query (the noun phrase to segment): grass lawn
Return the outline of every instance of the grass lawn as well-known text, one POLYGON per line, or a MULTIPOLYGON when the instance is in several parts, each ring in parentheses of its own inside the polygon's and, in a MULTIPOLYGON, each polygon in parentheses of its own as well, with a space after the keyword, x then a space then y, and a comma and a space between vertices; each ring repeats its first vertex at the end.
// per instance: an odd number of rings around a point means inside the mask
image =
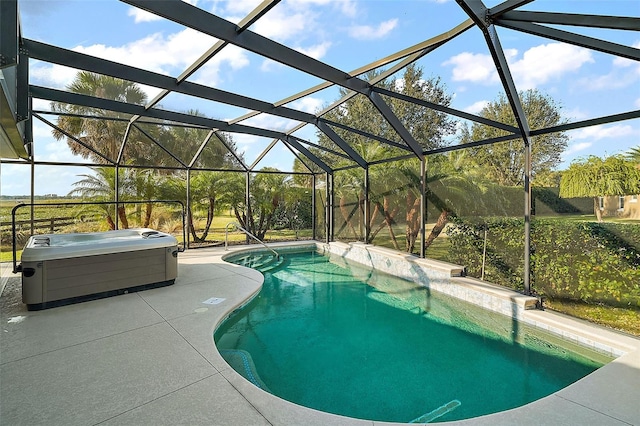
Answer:
POLYGON ((631 334, 631 335, 640 336, 640 307, 632 307, 626 308, 589 304, 573 301, 551 300, 545 300, 544 304, 546 308, 575 317, 631 334))
MULTIPOLYGON (((553 300, 545 300, 545 306, 549 309, 628 333, 640 337, 640 307, 623 308, 601 305, 588 304, 573 301, 553 300)), ((211 225, 207 239, 207 245, 214 243, 223 243, 225 239, 225 228, 228 224, 237 222, 233 215, 224 214, 215 216, 211 225)), ((271 230, 266 233, 265 241, 302 240, 312 239, 312 229, 297 230, 271 230)), ((426 257, 434 259, 448 261, 449 241, 444 231, 426 251, 426 257)), ((375 240, 375 244, 384 247, 394 248, 387 229, 380 231, 375 240)), ((228 235, 229 243, 234 244, 243 243, 247 240, 244 233, 230 228, 228 235)), ((561 219, 579 222, 591 222, 596 219, 593 215, 569 215, 554 217, 561 219)), ((405 240, 405 227, 397 224, 394 228, 399 248, 404 250, 405 240)), ((4 245, 0 254, 0 262, 12 262, 12 256, 11 247, 4 245)), ((625 220, 613 218, 606 218, 606 222, 634 223, 639 224, 639 220, 625 220)), ((180 229, 172 231, 182 244, 182 230, 180 225, 180 229)), ((21 246, 17 253, 17 261, 20 262, 21 246)), ((430 231, 433 224, 427 224, 427 236, 430 231)), ((204 220, 196 220, 196 226, 203 224, 204 220)), ((537 218, 551 219, 555 218, 546 216, 537 218)), ((197 235, 202 235, 200 230, 197 235)), ((6 210, 9 206, 3 206, 6 210)), ((419 249, 419 240, 417 244, 419 249)))
MULTIPOLYGON (((533 220, 538 219, 560 219, 568 221, 577 222, 596 222, 596 218, 595 215, 566 215, 550 216, 543 215, 539 216, 532 216, 533 220)), ((604 217, 603 220, 604 223, 621 223, 640 224, 640 220, 636 219, 630 219, 611 217, 604 217)))

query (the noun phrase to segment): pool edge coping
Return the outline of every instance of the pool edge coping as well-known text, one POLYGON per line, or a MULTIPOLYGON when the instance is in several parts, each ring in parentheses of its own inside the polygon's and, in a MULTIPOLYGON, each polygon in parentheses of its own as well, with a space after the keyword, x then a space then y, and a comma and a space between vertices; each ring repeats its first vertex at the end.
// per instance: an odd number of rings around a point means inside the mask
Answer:
MULTIPOLYGON (((527 409, 539 404, 543 404, 560 399, 580 404, 560 394, 569 389, 581 388, 595 376, 607 375, 617 365, 630 366, 640 371, 640 339, 581 320, 559 314, 555 312, 537 309, 523 309, 523 315, 528 324, 548 332, 561 331, 558 336, 583 346, 578 337, 586 335, 595 338, 594 342, 605 340, 609 344, 612 351, 618 351, 613 360, 592 373, 568 386, 540 399, 512 409, 459 421, 445 422, 441 424, 469 424, 480 419, 488 420, 497 424, 510 424, 510 417, 515 411, 527 409), (539 324, 554 324, 546 329, 539 324), (500 418, 504 419, 507 423, 500 423, 500 418)), ((289 410, 293 410, 303 418, 310 416, 325 419, 328 424, 341 419, 346 423, 375 425, 398 426, 406 423, 389 422, 358 419, 325 412, 302 406, 285 400, 256 387, 229 366, 222 374, 229 379, 228 374, 247 385, 236 389, 252 403, 265 398, 272 403, 281 404, 289 410)), ((384 248, 380 248, 362 243, 324 242, 310 240, 308 241, 289 242, 270 244, 273 248, 302 246, 311 247, 315 245, 318 251, 323 252, 333 244, 338 248, 345 249, 354 245, 364 247, 385 254, 389 253, 398 259, 425 261, 414 256, 384 248)), ((213 340, 213 334, 225 320, 237 310, 251 301, 260 291, 262 283, 257 290, 232 308, 221 314, 211 329, 211 337, 216 356, 223 360, 213 340)), ((500 289, 515 296, 524 296, 517 292, 482 281, 476 280, 494 291, 500 289)), ((243 246, 230 250, 229 255, 242 252, 260 251, 264 248, 243 246)), ((611 414, 601 413, 602 414, 623 421, 611 414)), ((221 255, 221 260, 226 263, 224 259, 228 254, 221 255)), ((454 271, 458 265, 451 265, 454 271)), ((443 265, 447 262, 436 261, 443 265)), ((454 276, 450 278, 456 279, 461 278, 454 276)), ((474 285, 470 281, 466 285, 474 285)))

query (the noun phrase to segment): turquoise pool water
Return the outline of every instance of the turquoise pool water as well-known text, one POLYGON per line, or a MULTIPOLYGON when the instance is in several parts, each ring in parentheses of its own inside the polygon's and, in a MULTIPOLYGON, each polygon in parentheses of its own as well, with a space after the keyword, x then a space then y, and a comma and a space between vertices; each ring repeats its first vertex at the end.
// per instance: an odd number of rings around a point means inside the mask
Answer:
POLYGON ((324 256, 313 252, 285 253, 281 260, 270 260, 262 254, 240 254, 226 260, 242 264, 252 264, 265 272, 264 287, 256 298, 224 322, 215 333, 215 342, 222 355, 233 368, 256 385, 282 398, 301 405, 328 412, 362 419, 403 422, 449 421, 469 418, 517 407, 551 394, 594 371, 610 359, 520 325, 509 318, 434 292, 406 281, 347 262, 342 258, 324 256))

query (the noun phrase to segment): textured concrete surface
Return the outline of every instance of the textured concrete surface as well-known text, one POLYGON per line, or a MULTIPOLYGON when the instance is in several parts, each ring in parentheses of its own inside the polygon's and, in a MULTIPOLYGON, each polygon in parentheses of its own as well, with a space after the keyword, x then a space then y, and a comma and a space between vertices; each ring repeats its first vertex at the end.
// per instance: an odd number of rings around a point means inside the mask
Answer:
MULTIPOLYGON (((0 334, 0 424, 13 425, 175 425, 179 424, 238 425, 375 425, 389 424, 346 418, 312 410, 282 400, 253 386, 229 367, 216 350, 212 335, 218 324, 230 313, 258 292, 262 284, 262 275, 258 272, 224 262, 221 257, 227 253, 222 248, 191 250, 180 254, 178 278, 172 286, 34 312, 27 311, 20 299, 20 278, 3 265, 3 282, 6 286, 0 299, 2 330, 0 334), (202 302, 213 297, 225 299, 220 304, 208 305, 202 302)), ((555 327, 586 330, 589 339, 599 338, 619 348, 624 355, 576 383, 548 397, 514 410, 455 423, 459 424, 524 425, 611 425, 640 424, 640 341, 547 312, 534 311, 532 321, 548 321, 555 327)))

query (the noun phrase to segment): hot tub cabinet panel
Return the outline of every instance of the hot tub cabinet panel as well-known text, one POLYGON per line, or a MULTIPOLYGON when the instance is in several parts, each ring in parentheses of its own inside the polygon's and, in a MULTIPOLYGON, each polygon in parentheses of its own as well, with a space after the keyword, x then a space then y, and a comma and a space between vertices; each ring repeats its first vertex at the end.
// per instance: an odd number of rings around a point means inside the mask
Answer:
POLYGON ((177 274, 177 241, 173 236, 146 229, 139 229, 90 234, 62 234, 40 235, 31 237, 23 253, 22 260, 22 289, 23 301, 31 311, 84 300, 99 298, 147 288, 173 284, 177 274))

